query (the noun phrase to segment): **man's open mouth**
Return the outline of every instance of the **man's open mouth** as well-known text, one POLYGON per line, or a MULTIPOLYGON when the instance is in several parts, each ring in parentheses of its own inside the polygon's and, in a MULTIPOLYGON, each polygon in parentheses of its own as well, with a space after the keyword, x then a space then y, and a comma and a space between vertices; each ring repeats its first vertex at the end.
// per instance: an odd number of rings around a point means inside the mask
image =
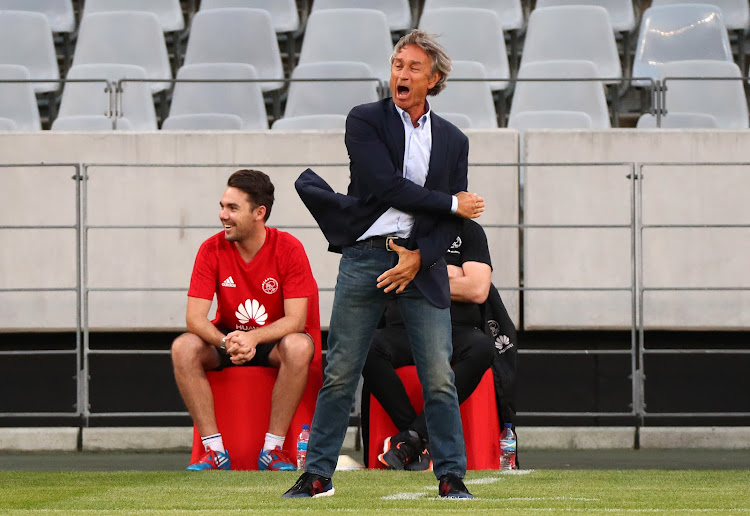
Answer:
POLYGON ((406 86, 401 85, 397 86, 397 96, 400 98, 404 98, 408 96, 410 89, 406 86))

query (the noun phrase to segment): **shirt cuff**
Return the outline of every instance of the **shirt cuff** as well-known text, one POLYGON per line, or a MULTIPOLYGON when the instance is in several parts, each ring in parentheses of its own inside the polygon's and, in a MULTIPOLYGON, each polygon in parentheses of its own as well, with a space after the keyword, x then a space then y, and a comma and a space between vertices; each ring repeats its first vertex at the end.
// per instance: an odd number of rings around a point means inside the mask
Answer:
POLYGON ((458 200, 457 196, 453 195, 451 196, 452 198, 451 213, 454 214, 457 212, 458 206, 458 200))

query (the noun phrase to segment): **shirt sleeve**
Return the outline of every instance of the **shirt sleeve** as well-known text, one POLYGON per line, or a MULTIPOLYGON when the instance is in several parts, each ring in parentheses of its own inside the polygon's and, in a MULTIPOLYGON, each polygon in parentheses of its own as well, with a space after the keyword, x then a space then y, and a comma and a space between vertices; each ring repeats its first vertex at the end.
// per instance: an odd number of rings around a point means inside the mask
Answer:
POLYGON ((482 226, 475 222, 467 220, 463 225, 461 236, 462 242, 461 257, 462 263, 469 262, 477 262, 484 263, 492 267, 491 259, 486 235, 482 226))
POLYGON ((282 271, 281 286, 284 298, 287 299, 306 297, 313 295, 317 290, 317 286, 314 279, 309 261, 302 245, 299 241, 294 241, 282 255, 282 271))
POLYGON ((204 298, 202 299, 213 300, 216 289, 216 280, 218 265, 218 257, 216 252, 212 252, 211 247, 208 241, 202 244, 197 254, 194 265, 188 292, 188 297, 204 298))

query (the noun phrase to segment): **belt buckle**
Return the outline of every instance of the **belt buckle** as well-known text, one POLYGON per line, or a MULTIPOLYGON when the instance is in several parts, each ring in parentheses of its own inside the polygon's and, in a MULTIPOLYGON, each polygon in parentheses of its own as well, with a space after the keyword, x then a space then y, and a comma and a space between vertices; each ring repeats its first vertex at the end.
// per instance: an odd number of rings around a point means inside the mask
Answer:
POLYGON ((390 242, 395 240, 399 237, 392 236, 388 236, 386 237, 385 238, 385 248, 386 250, 391 252, 395 252, 390 246, 390 242))

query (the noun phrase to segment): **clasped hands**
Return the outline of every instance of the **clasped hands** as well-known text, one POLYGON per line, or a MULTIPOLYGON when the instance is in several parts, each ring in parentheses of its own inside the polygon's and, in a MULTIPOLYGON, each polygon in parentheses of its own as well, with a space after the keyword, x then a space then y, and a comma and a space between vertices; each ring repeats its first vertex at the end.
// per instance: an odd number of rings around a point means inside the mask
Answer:
POLYGON ((252 336, 253 331, 243 331, 237 330, 227 334, 225 342, 226 351, 229 356, 231 361, 236 365, 240 365, 249 361, 255 356, 256 351, 256 347, 259 343, 252 336))

